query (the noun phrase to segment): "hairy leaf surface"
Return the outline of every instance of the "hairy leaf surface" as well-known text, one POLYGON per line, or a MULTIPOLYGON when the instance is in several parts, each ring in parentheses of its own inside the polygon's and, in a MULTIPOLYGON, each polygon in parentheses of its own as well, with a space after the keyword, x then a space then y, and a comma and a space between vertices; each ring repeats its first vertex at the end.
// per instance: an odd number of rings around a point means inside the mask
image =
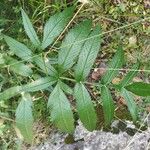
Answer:
POLYGON ((150 96, 150 84, 148 83, 140 82, 136 82, 134 83, 129 85, 125 87, 127 90, 137 95, 142 96, 150 96))
POLYGON ((26 33, 30 39, 32 43, 33 43, 35 47, 39 47, 40 46, 40 42, 36 33, 29 18, 23 9, 21 9, 21 11, 23 22, 24 28, 26 32, 26 33))
POLYGON ((47 88, 55 83, 56 81, 54 78, 50 77, 45 77, 41 78, 32 82, 27 84, 23 86, 23 91, 28 92, 33 92, 46 89, 47 88))
MULTIPOLYGON (((95 36, 97 37, 91 38, 91 39, 86 41, 79 56, 79 59, 77 65, 75 69, 75 77, 77 81, 81 81, 85 80, 86 76, 87 77, 94 62, 100 49, 100 47, 101 37, 99 36, 95 36)), ((90 34, 88 37, 89 38, 100 34, 100 30, 101 31, 99 26, 97 26, 90 34)))
POLYGON ((106 86, 102 86, 101 89, 101 97, 103 105, 104 117, 106 126, 111 124, 111 122, 114 116, 114 109, 115 109, 113 100, 111 94, 109 90, 106 86))
POLYGON ((15 96, 21 92, 22 91, 22 87, 20 86, 17 86, 9 88, 1 93, 0 94, 0 102, 2 100, 6 100, 11 98, 15 96))
POLYGON ((75 96, 77 104, 77 111, 79 115, 80 119, 85 127, 90 131, 94 130, 96 127, 97 118, 91 98, 87 90, 82 83, 77 83, 75 86, 74 96, 75 96))
POLYGON ((33 137, 33 132, 32 127, 33 123, 32 108, 32 99, 30 95, 28 94, 24 94, 22 97, 21 101, 18 106, 16 112, 16 124, 17 126, 24 138, 28 143, 32 143, 33 137))
POLYGON ((16 55, 22 59, 26 61, 31 61, 32 53, 30 49, 29 49, 23 44, 8 36, 4 36, 4 38, 10 49, 10 50, 14 52, 15 54, 16 55))
POLYGON ((55 69, 51 64, 48 59, 46 61, 45 58, 41 55, 39 56, 38 56, 33 59, 37 66, 43 70, 43 72, 51 76, 56 76, 57 75, 57 71, 55 69))
POLYGON ((91 21, 87 20, 87 21, 82 22, 74 27, 75 28, 71 29, 63 42, 61 46, 62 47, 58 54, 58 60, 59 66, 62 68, 60 69, 66 70, 72 67, 75 62, 75 61, 81 50, 85 41, 83 40, 86 39, 90 32, 91 26, 91 21))
POLYGON ((131 93, 129 92, 124 88, 122 88, 121 96, 122 95, 123 96, 127 103, 128 108, 133 119, 135 122, 137 119, 137 118, 138 114, 137 116, 138 109, 135 102, 133 97, 131 93))
POLYGON ((117 51, 115 55, 108 66, 109 67, 107 68, 111 70, 108 70, 107 71, 103 76, 101 81, 103 85, 104 83, 105 85, 110 83, 114 77, 118 74, 119 70, 117 69, 120 69, 122 66, 124 62, 124 53, 122 47, 120 46, 117 51))
POLYGON ((53 16, 51 17, 50 18, 46 23, 44 29, 44 35, 42 43, 42 49, 44 49, 51 44, 52 44, 55 39, 63 30, 69 21, 70 19, 73 15, 74 7, 71 7, 66 9, 63 12, 57 13, 53 16))
POLYGON ((73 133, 74 129, 74 122, 73 115, 69 102, 67 98, 61 89, 59 84, 58 83, 52 92, 49 98, 48 103, 48 108, 50 108, 51 112, 51 119, 54 123, 61 131, 69 133, 73 133))
POLYGON ((18 61, 17 60, 10 57, 5 57, 7 64, 8 65, 10 65, 9 69, 15 73, 19 74, 19 75, 27 77, 32 75, 33 71, 32 70, 29 66, 22 63, 18 61))

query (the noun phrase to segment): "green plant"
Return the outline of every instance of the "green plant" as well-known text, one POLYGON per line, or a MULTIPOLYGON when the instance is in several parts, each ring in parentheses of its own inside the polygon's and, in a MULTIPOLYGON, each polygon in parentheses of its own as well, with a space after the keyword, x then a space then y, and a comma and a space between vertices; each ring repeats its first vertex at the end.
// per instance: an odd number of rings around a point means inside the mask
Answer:
MULTIPOLYGON (((73 15, 74 7, 69 7, 62 12, 56 14, 49 19, 45 25, 42 43, 37 35, 27 15, 22 8, 22 11, 21 9, 24 28, 32 44, 32 48, 29 48, 25 45, 8 36, 2 35, 9 47, 11 52, 15 54, 18 57, 13 57, 7 54, 2 54, 3 60, 3 67, 7 66, 11 72, 23 76, 28 79, 20 81, 19 85, 6 89, 0 93, 0 101, 5 101, 21 94, 21 98, 18 106, 16 110, 16 124, 27 142, 31 143, 33 138, 33 133, 32 128, 33 120, 32 109, 33 105, 32 98, 32 92, 48 91, 50 86, 53 89, 49 97, 47 106, 51 114, 51 120, 62 132, 73 133, 74 129, 74 118, 72 108, 66 95, 67 94, 73 95, 76 100, 76 108, 80 119, 86 128, 91 131, 96 128, 97 116, 91 99, 92 99, 86 87, 86 84, 92 85, 86 81, 91 69, 100 50, 101 38, 100 34, 102 33, 101 28, 98 26, 92 28, 92 22, 89 20, 85 20, 74 27, 69 31, 58 50, 56 55, 57 59, 53 65, 51 63, 51 59, 50 54, 53 54, 53 51, 48 50, 49 46, 53 49, 53 43, 63 30, 73 15), (75 87, 71 88, 65 81, 69 81, 73 82, 75 87), (30 79, 35 80, 30 83, 30 79), (39 76, 36 80, 35 75, 39 76)), ((135 64, 132 69, 118 85, 112 85, 111 81, 115 78, 122 67, 124 63, 124 55, 122 47, 120 45, 112 60, 109 64, 109 68, 98 84, 96 83, 92 84, 99 87, 103 106, 104 116, 106 125, 110 125, 114 115, 115 107, 112 96, 111 95, 110 88, 114 88, 120 92, 127 102, 128 108, 135 122, 137 119, 137 108, 132 95, 129 91, 134 93, 138 93, 135 87, 146 89, 146 94, 142 95, 143 96, 149 95, 149 84, 143 85, 129 85, 135 75, 136 75, 139 68, 139 63, 135 64)))

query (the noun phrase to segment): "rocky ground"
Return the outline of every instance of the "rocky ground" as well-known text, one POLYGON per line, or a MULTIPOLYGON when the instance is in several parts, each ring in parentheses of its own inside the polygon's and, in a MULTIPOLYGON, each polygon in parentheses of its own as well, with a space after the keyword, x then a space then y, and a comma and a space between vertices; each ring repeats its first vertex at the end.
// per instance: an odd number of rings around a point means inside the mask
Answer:
MULTIPOLYGON (((150 150, 150 128, 147 128, 145 131, 137 132, 132 136, 127 133, 126 131, 121 131, 120 129, 119 133, 115 134, 111 132, 97 131, 90 132, 85 129, 79 121, 79 124, 76 129, 74 135, 74 142, 71 144, 66 144, 66 139, 67 135, 65 134, 61 134, 57 132, 54 131, 49 140, 39 146, 35 148, 32 149, 36 150, 150 150)), ((125 127, 128 128, 129 128, 130 125, 130 129, 136 127, 129 122, 126 123, 129 124, 125 127)), ((115 122, 114 124, 116 125, 117 123, 115 122)))

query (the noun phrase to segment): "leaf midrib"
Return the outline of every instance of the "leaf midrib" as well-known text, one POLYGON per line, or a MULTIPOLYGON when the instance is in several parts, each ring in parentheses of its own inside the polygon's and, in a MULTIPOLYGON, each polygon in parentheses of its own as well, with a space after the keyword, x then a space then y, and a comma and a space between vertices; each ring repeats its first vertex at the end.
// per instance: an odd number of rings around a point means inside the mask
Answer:
MULTIPOLYGON (((84 92, 83 87, 83 85, 81 85, 81 89, 82 93, 81 93, 83 98, 82 102, 84 105, 82 106, 86 106, 86 105, 85 101, 84 101, 86 97, 83 93, 85 93, 87 92, 84 92)), ((87 108, 86 110, 85 108, 85 112, 87 115, 88 120, 90 127, 91 125, 91 121, 89 120, 91 120, 88 114, 87 108)), ((88 103, 88 102, 87 101, 87 103, 88 103)), ((87 104, 87 106, 88 106, 88 105, 87 104)))
MULTIPOLYGON (((27 24, 28 28, 30 32, 33 36, 34 40, 35 40, 37 45, 36 45, 37 47, 40 43, 38 39, 37 38, 39 37, 37 37, 35 32, 31 30, 29 24, 28 23, 28 19, 25 13, 23 11, 24 15, 24 18, 27 24)), ((35 29, 33 28, 32 26, 33 30, 35 29)), ((31 25, 32 25, 32 24, 31 23, 31 25)), ((30 36, 30 38, 31 38, 31 37, 30 36)))

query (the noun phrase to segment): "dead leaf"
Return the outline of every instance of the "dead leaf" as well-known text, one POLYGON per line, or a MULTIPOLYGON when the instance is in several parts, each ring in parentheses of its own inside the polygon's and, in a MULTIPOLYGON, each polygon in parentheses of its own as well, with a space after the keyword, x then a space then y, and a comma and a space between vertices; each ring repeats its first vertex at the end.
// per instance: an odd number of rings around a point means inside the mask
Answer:
POLYGON ((112 81, 113 84, 120 84, 118 83, 122 80, 121 79, 116 77, 116 79, 115 77, 112 81))

